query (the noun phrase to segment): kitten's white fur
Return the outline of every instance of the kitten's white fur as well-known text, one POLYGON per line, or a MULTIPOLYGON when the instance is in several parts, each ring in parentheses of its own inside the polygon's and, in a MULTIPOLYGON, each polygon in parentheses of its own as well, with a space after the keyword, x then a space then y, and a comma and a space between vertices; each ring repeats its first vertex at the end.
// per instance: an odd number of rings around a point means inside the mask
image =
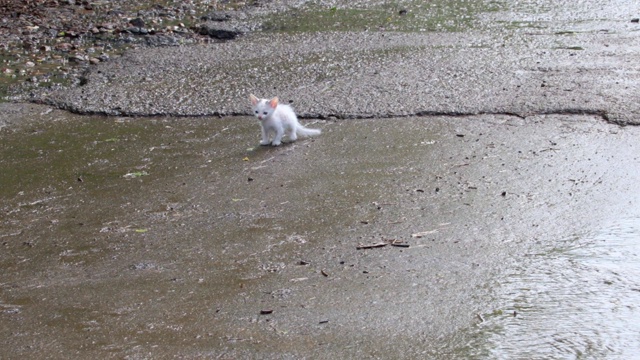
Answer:
POLYGON ((262 136, 261 145, 267 145, 280 146, 282 138, 285 133, 290 141, 296 141, 298 135, 305 136, 313 136, 321 134, 321 130, 307 128, 300 124, 294 111, 291 106, 284 104, 280 104, 277 97, 270 99, 259 99, 251 93, 250 98, 253 108, 254 113, 260 122, 262 130, 262 136), (271 142, 270 137, 272 133, 276 134, 271 142))

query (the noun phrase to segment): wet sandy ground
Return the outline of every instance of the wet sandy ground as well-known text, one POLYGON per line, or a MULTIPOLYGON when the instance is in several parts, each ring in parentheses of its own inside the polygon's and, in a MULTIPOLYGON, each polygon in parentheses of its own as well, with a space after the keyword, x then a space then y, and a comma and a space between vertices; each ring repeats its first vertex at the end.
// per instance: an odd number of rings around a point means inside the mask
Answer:
POLYGON ((617 124, 638 124, 640 97, 640 24, 631 21, 640 10, 633 2, 621 0, 607 2, 530 0, 520 2, 435 0, 402 2, 406 15, 400 15, 402 9, 375 1, 332 1, 302 1, 306 4, 259 19, 272 23, 275 28, 249 34, 231 42, 203 45, 137 49, 94 67, 81 80, 81 86, 43 94, 38 101, 79 113, 144 116, 207 116, 250 115, 246 100, 250 92, 264 98, 275 96, 293 105, 304 118, 387 118, 422 115, 514 115, 525 117, 540 114, 592 114, 617 124))
POLYGON ((0 345, 1 358, 163 358, 167 357, 250 358, 436 358, 498 356, 516 359, 536 347, 555 357, 616 355, 638 343, 620 324, 600 321, 623 307, 632 317, 638 310, 630 304, 640 286, 634 274, 617 269, 617 277, 583 270, 583 263, 558 261, 558 254, 593 238, 619 220, 638 218, 639 129, 606 124, 599 116, 503 116, 417 117, 377 120, 311 121, 306 124, 324 131, 321 136, 276 148, 258 146, 259 128, 252 117, 132 118, 79 116, 41 106, 3 104, 0 149, 0 345), (502 335, 512 340, 518 324, 540 318, 527 335, 552 323, 563 336, 545 336, 536 344, 512 341, 523 346, 505 346, 502 335), (588 284, 597 312, 587 304, 571 308, 571 300, 547 302, 567 289, 561 279, 588 284), (571 317, 539 315, 550 302, 570 311, 571 317), (583 319, 583 328, 597 327, 588 343, 569 325, 583 319), (359 246, 395 241, 410 247, 391 246, 358 250, 359 246), (618 297, 619 307, 607 308, 599 294, 618 297), (550 279, 550 286, 540 286, 541 279, 550 279))

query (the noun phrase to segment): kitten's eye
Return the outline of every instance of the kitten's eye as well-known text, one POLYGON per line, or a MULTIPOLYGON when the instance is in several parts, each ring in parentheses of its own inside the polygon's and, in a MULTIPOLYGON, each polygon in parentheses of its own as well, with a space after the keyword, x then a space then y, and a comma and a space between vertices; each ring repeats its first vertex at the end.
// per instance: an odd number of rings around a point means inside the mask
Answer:
POLYGON ((267 115, 269 113, 265 111, 265 112, 262 113, 265 115, 267 115))
POLYGON ((257 110, 256 109, 255 114, 258 114, 260 112, 257 110))

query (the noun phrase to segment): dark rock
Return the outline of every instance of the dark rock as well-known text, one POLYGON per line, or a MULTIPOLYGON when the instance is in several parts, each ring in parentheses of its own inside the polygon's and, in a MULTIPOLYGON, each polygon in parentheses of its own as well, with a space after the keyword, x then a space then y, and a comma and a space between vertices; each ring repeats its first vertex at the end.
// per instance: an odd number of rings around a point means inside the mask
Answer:
POLYGON ((207 35, 214 38, 225 40, 230 40, 234 39, 238 36, 248 32, 248 29, 244 26, 240 24, 227 23, 217 22, 208 22, 200 26, 199 31, 200 35, 207 35))
POLYGON ((640 23, 640 18, 635 18, 631 19, 631 22, 634 23, 640 23))
POLYGON ((33 42, 29 41, 23 41, 22 46, 24 49, 29 50, 30 50, 34 49, 35 45, 33 42))
POLYGON ((65 31, 67 32, 62 32, 58 34, 59 38, 60 36, 65 37, 72 38, 76 38, 80 35, 77 32, 73 31, 65 31))
POLYGON ((139 18, 135 18, 129 21, 129 23, 135 27, 140 28, 144 28, 146 24, 145 23, 142 19, 138 17, 139 18))

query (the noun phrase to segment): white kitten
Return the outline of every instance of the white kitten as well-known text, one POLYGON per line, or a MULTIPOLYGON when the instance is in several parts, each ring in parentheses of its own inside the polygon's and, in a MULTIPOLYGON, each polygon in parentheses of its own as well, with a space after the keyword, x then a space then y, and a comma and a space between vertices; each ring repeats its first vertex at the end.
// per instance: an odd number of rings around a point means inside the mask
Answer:
POLYGON ((290 141, 297 141, 297 135, 308 136, 320 135, 321 130, 307 128, 300 124, 291 106, 287 105, 279 105, 277 96, 270 100, 266 99, 259 99, 251 93, 250 98, 254 113, 260 122, 262 130, 262 136, 261 145, 268 145, 279 146, 285 131, 290 141), (270 141, 271 133, 275 133, 274 140, 270 141))

